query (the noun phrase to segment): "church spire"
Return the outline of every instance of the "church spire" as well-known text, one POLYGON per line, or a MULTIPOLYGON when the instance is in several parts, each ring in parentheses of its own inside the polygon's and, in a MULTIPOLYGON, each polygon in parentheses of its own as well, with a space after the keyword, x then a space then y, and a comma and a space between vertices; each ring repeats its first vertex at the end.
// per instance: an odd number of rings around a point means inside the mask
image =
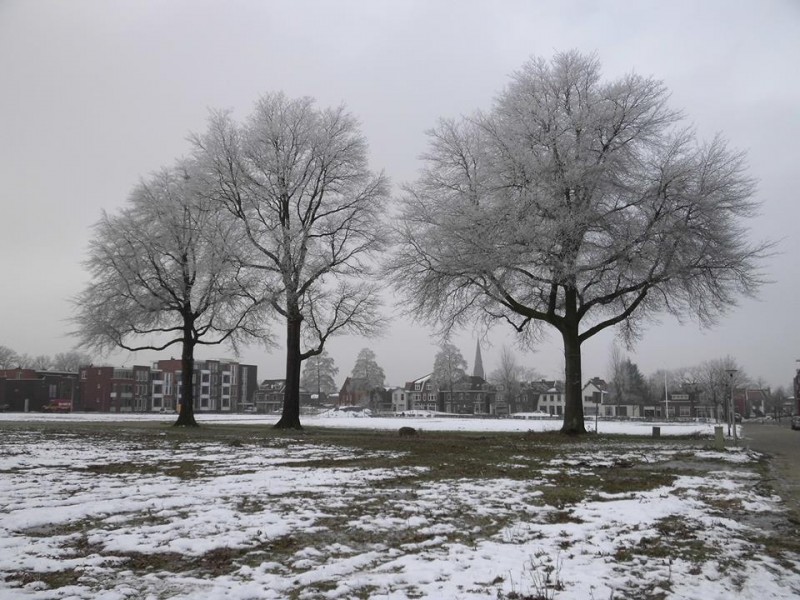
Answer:
POLYGON ((480 343, 478 340, 476 347, 476 352, 473 370, 473 376, 478 377, 485 380, 485 375, 483 366, 481 352, 480 343))

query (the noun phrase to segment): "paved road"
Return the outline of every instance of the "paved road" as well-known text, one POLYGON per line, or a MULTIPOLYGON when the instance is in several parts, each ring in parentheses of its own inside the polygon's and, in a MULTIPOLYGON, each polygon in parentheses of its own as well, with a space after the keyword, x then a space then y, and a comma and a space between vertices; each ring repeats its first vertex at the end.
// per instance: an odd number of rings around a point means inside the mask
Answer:
POLYGON ((743 426, 743 444, 755 450, 766 453, 771 457, 770 464, 771 472, 774 478, 775 489, 784 499, 789 507, 793 509, 796 515, 800 515, 800 430, 794 431, 789 427, 788 418, 783 423, 765 424, 752 424, 748 423, 743 426))

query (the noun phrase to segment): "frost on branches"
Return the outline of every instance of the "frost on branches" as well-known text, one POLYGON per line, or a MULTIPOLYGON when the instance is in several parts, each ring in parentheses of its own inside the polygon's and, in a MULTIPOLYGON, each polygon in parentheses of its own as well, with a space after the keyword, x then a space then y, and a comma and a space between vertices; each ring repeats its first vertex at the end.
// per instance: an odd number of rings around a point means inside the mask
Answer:
POLYGON ((317 109, 310 98, 290 99, 281 94, 263 96, 246 122, 236 124, 226 112, 213 115, 206 133, 193 139, 196 160, 201 163, 218 208, 225 209, 242 224, 255 257, 249 266, 259 271, 267 288, 270 307, 286 324, 286 383, 283 413, 277 428, 299 428, 299 387, 302 361, 321 352, 329 337, 338 333, 372 334, 380 325, 378 286, 368 281, 370 257, 386 241, 380 225, 389 183, 383 174, 373 174, 368 167, 366 141, 356 121, 344 108, 317 109))
POLYGON ((707 326, 742 294, 753 294, 762 281, 757 264, 770 245, 750 242, 744 221, 756 211, 753 182, 746 173, 743 154, 730 150, 721 137, 702 143, 684 122, 681 114, 667 107, 668 92, 660 81, 633 74, 611 81, 601 81, 599 61, 573 51, 556 55, 550 62, 534 58, 517 72, 490 110, 457 120, 443 120, 432 130, 423 173, 417 182, 405 188, 398 248, 389 263, 394 283, 409 299, 417 316, 440 325, 444 332, 463 324, 508 322, 529 342, 548 324, 562 335, 565 355, 566 410, 562 432, 585 433, 581 399, 581 344, 602 330, 616 325, 626 341, 634 339, 650 316, 660 313, 694 317, 707 326))

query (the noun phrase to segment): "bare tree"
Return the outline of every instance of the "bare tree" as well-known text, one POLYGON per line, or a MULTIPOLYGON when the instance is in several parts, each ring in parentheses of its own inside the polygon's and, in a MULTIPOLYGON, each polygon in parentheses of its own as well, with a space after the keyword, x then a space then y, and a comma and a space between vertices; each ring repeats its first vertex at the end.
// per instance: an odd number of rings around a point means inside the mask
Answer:
POLYGON ((5 346, 0 346, 0 369, 4 370, 7 369, 11 369, 19 366, 19 355, 13 350, 5 346))
POLYGON ((767 400, 767 414, 772 416, 779 420, 783 416, 786 403, 790 400, 791 396, 783 386, 778 386, 777 388, 771 391, 767 400))
POLYGON ((236 342, 241 337, 264 334, 256 326, 263 318, 257 314, 261 306, 252 275, 242 268, 236 245, 242 237, 235 222, 222 219, 196 189, 190 166, 185 164, 172 169, 164 169, 134 188, 126 208, 116 215, 104 214, 96 225, 86 265, 92 276, 91 281, 76 299, 76 325, 81 347, 104 351, 121 348, 131 351, 164 349, 177 343, 182 346, 182 391, 181 408, 176 425, 195 426, 193 388, 194 346, 236 342))
POLYGON ((689 376, 698 387, 698 391, 706 401, 712 406, 717 422, 723 419, 729 420, 729 401, 732 389, 744 383, 748 380, 747 374, 734 358, 728 356, 706 361, 699 365, 689 369, 689 376))
POLYGON ((626 357, 618 344, 613 342, 609 356, 608 373, 609 390, 611 395, 611 399, 618 403, 624 398, 625 390, 628 387, 627 382, 625 365, 626 357))
POLYGON ((342 108, 319 110, 310 98, 291 100, 281 94, 262 96, 246 123, 237 125, 226 112, 213 114, 206 134, 193 137, 196 157, 203 162, 208 179, 215 187, 213 197, 239 219, 260 260, 251 263, 263 273, 272 307, 286 322, 286 384, 283 412, 277 428, 301 428, 299 416, 299 386, 302 361, 321 352, 327 340, 334 334, 349 332, 370 335, 380 327, 378 286, 367 282, 369 256, 382 246, 381 216, 389 185, 383 174, 375 175, 368 170, 367 146, 356 120, 342 108))
POLYGON ((305 361, 301 381, 301 386, 308 391, 312 392, 316 391, 318 395, 335 393, 338 389, 336 385, 335 378, 339 370, 335 365, 334 359, 323 349, 322 353, 310 357, 305 361))
MULTIPOLYGON (((446 391, 449 392, 449 400, 452 410, 453 394, 455 383, 462 379, 466 374, 467 363, 460 351, 456 346, 446 340, 441 345, 439 351, 436 355, 434 361, 432 378, 440 392, 446 391)), ((446 406, 441 408, 448 411, 446 406)))
POLYGON ((24 368, 38 370, 47 370, 51 368, 52 364, 52 358, 47 355, 36 355, 22 354, 17 356, 17 366, 24 368))
POLYGON ((88 365, 93 362, 91 356, 85 353, 73 350, 62 353, 58 353, 54 356, 52 365, 54 369, 59 371, 78 372, 81 366, 88 365))
POLYGON ((519 364, 515 355, 507 346, 503 346, 501 350, 499 363, 497 368, 490 373, 489 378, 490 381, 501 388, 501 393, 511 405, 521 393, 523 381, 530 381, 536 379, 537 375, 534 370, 525 368, 519 364))
POLYGON ((719 136, 709 143, 698 143, 692 130, 681 125, 682 116, 667 107, 668 92, 660 81, 632 74, 610 82, 601 82, 599 61, 573 51, 556 55, 551 63, 535 58, 516 73, 491 110, 457 121, 443 120, 429 134, 431 140, 422 177, 405 191, 398 249, 389 264, 395 285, 410 300, 413 315, 440 326, 444 335, 454 327, 481 322, 487 327, 499 321, 510 323, 525 340, 537 337, 547 325, 561 335, 564 347, 566 407, 562 432, 585 433, 581 396, 581 344, 607 328, 618 327, 624 340, 634 340, 647 320, 660 313, 694 317, 707 326, 741 294, 752 295, 763 281, 757 267, 770 245, 751 243, 743 220, 755 213, 754 184, 746 174, 744 155, 730 150, 719 136))

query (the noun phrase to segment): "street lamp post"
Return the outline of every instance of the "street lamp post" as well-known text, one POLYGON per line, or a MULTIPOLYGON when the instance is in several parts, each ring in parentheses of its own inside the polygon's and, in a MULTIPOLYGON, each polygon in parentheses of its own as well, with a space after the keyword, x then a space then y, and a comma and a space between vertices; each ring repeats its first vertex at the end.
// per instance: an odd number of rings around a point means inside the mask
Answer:
POLYGON ((594 400, 596 409, 595 412, 595 433, 598 434, 598 423, 599 407, 601 403, 602 399, 602 392, 597 393, 594 400))
POLYGON ((729 376, 730 389, 729 406, 729 436, 730 434, 731 426, 733 430, 734 445, 738 445, 737 431, 736 430, 734 396, 734 388, 733 384, 735 375, 738 371, 735 369, 727 369, 726 371, 729 376))
POLYGON ((602 399, 603 395, 609 393, 606 391, 600 390, 599 393, 596 393, 594 402, 596 406, 595 421, 595 433, 598 434, 598 422, 599 408, 602 403, 602 399))

